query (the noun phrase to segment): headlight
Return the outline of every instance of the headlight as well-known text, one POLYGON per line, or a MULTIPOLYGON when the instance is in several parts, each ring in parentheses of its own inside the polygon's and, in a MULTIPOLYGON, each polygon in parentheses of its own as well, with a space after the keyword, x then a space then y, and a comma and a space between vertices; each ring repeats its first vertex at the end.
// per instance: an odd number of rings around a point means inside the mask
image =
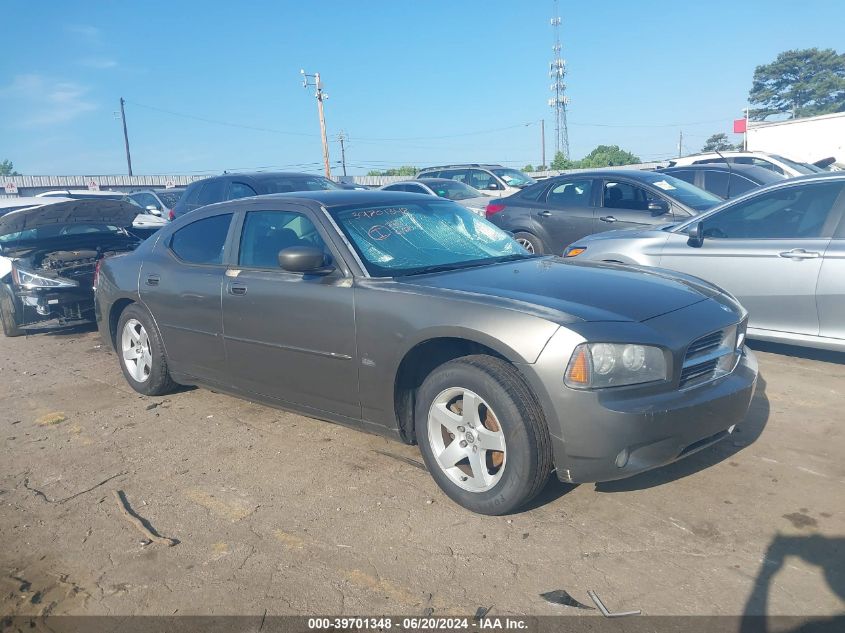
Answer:
POLYGON ((570 246, 565 249, 563 254, 564 258, 575 257, 581 254, 587 250, 586 247, 574 246, 570 246))
POLYGON ((584 343, 577 346, 570 360, 565 373, 565 385, 574 388, 599 388, 621 386, 668 380, 668 370, 665 356, 663 350, 657 347, 633 344, 595 343, 584 343))
POLYGON ((26 289, 41 288, 64 287, 74 287, 78 285, 76 282, 69 280, 64 280, 45 277, 18 267, 13 267, 12 274, 15 284, 26 289))

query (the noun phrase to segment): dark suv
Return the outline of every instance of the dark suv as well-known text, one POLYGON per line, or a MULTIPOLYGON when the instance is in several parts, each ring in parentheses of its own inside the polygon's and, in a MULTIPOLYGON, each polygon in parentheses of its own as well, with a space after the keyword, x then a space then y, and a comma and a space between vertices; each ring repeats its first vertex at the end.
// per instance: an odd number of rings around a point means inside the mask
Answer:
POLYGON ((171 220, 200 207, 223 201, 259 195, 290 192, 340 189, 338 185, 323 176, 293 172, 256 172, 250 173, 225 174, 197 181, 188 186, 184 194, 170 213, 171 220))

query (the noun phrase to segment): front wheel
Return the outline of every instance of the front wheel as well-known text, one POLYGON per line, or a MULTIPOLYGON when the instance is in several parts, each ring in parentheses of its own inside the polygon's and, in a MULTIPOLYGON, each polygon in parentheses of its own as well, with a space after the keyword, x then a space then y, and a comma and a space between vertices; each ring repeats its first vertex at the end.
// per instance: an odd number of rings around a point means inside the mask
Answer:
POLYGON ((17 323, 12 303, 11 301, 0 298, 0 321, 2 324, 2 329, 5 336, 10 338, 22 336, 25 332, 17 323))
POLYGON ((514 234, 514 239, 531 254, 541 254, 545 253, 544 245, 541 239, 534 235, 526 232, 518 232, 514 234))
POLYGON ((542 412, 521 375, 507 362, 490 356, 476 355, 456 359, 439 367, 427 377, 418 392, 416 411, 417 435, 422 455, 435 481, 448 496, 467 509, 483 514, 498 515, 510 513, 531 500, 545 484, 552 469, 551 442, 542 412))
POLYGON ((117 333, 116 351, 119 356, 122 370, 127 381, 134 390, 145 395, 161 395, 171 392, 176 385, 170 376, 162 340, 148 312, 142 308, 134 304, 127 307, 120 316, 117 333))

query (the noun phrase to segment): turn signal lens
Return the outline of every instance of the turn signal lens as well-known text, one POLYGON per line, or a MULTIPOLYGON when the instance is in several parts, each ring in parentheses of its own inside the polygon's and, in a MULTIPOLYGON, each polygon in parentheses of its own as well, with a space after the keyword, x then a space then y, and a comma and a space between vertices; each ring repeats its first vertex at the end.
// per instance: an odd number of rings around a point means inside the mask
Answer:
POLYGON ((485 210, 485 214, 487 218, 489 218, 494 215, 501 212, 506 208, 504 204, 493 202, 489 202, 485 210))
POLYGON ((590 362, 588 358, 588 347, 582 344, 570 361, 566 376, 566 383, 575 385, 584 386, 589 385, 590 379, 590 362))
POLYGON ((563 256, 567 258, 571 257, 575 257, 581 254, 587 250, 583 247, 571 247, 567 248, 563 256))

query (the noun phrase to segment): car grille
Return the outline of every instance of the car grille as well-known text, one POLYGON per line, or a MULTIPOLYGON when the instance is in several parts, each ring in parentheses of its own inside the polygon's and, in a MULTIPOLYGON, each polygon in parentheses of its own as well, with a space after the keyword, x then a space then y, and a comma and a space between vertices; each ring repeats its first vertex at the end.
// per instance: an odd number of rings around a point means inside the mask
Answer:
POLYGON ((743 320, 743 323, 710 333, 695 340, 688 346, 681 372, 679 383, 679 389, 688 389, 705 383, 732 372, 739 361, 746 324, 743 320))

